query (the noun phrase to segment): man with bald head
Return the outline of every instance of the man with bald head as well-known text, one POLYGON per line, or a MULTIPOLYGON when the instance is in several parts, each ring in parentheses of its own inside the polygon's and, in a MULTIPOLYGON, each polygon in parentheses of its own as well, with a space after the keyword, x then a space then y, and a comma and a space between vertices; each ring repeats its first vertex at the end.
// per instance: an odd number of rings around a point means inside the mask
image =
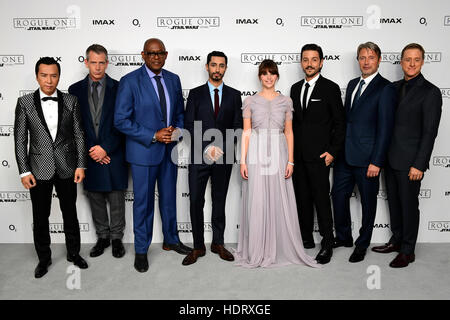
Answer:
POLYGON ((141 54, 145 65, 121 78, 117 95, 114 124, 117 129, 126 135, 126 159, 131 165, 134 195, 133 212, 135 247, 136 253, 134 267, 139 272, 146 272, 148 268, 147 252, 152 240, 155 194, 155 185, 158 184, 159 203, 164 239, 162 249, 167 250, 173 250, 178 253, 186 255, 192 250, 180 242, 177 229, 176 208, 176 191, 177 167, 171 158, 172 151, 176 144, 178 132, 177 128, 183 128, 184 116, 184 106, 181 85, 178 75, 163 69, 168 53, 163 42, 155 37, 146 41, 141 54))

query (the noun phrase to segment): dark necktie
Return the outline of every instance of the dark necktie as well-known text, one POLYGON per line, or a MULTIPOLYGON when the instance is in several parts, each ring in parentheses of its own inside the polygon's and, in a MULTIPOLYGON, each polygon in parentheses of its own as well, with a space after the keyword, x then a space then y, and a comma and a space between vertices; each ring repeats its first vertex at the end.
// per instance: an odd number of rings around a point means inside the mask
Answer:
POLYGON ((363 80, 361 80, 359 84, 359 87, 354 97, 351 107, 353 107, 353 106, 358 99, 360 98, 363 85, 365 84, 365 81, 363 80))
POLYGON ((99 98, 98 91, 98 87, 100 83, 97 81, 96 81, 92 83, 93 90, 92 91, 92 97, 95 111, 97 111, 99 98))
POLYGON ((403 82, 400 89, 400 93, 399 102, 401 102, 405 96, 406 95, 406 91, 408 83, 407 81, 403 81, 403 82))
POLYGON ((44 97, 43 96, 42 101, 44 101, 44 102, 49 100, 56 101, 57 103, 58 99, 57 97, 44 97))
POLYGON ((215 90, 214 88, 214 108, 215 116, 217 119, 217 117, 219 110, 219 98, 218 91, 220 91, 216 88, 215 90))
POLYGON ((304 94, 303 95, 302 104, 303 112, 307 111, 306 110, 307 104, 307 100, 308 90, 310 86, 309 83, 306 83, 305 86, 304 94))
POLYGON ((167 110, 166 99, 164 89, 161 82, 161 77, 159 76, 154 76, 155 81, 156 80, 158 91, 161 109, 163 116, 164 122, 167 126, 167 110))

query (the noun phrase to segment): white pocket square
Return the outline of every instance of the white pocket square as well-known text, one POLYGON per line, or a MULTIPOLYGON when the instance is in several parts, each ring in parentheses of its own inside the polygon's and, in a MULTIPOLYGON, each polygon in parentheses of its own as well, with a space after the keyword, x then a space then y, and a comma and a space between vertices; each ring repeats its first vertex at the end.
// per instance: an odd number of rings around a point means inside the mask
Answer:
POLYGON ((312 99, 309 101, 313 102, 317 101, 321 101, 321 99, 312 99))

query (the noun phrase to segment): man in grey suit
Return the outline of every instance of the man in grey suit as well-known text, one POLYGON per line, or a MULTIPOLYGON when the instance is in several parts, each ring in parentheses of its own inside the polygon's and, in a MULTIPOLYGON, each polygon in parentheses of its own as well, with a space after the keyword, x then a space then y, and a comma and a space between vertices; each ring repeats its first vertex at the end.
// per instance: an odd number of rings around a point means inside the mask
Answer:
POLYGON ((40 261, 35 270, 35 277, 40 278, 46 274, 51 262, 49 223, 53 185, 55 187, 63 217, 68 261, 83 269, 88 267, 86 261, 79 255, 80 247, 80 232, 76 209, 77 184, 83 181, 85 175, 86 159, 85 143, 77 98, 56 89, 60 75, 60 65, 53 58, 43 57, 36 63, 35 72, 40 88, 34 92, 19 98, 16 106, 14 132, 16 159, 23 186, 30 191, 33 215, 33 231, 35 248, 40 261))

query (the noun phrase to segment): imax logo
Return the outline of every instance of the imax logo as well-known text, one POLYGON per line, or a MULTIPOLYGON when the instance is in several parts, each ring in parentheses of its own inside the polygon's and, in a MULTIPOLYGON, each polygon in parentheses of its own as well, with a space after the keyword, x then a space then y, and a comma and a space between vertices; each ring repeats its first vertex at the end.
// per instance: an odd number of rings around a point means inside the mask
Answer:
POLYGON ((92 20, 92 24, 95 25, 102 25, 100 26, 107 25, 115 25, 115 20, 92 20))
POLYGON ((259 65, 262 61, 266 59, 270 59, 279 65, 284 64, 300 63, 301 57, 301 53, 241 53, 241 63, 250 63, 255 65, 259 65))
POLYGON ((194 29, 216 27, 220 26, 220 17, 157 17, 157 27, 167 28, 172 29, 194 29))
POLYGON ((316 29, 340 29, 343 27, 348 27, 363 26, 363 16, 301 16, 301 27, 308 27, 316 29))
POLYGON ((142 60, 142 56, 139 54, 109 54, 109 61, 110 65, 117 66, 142 66, 143 64, 142 60))
POLYGON ((383 229, 385 228, 389 228, 390 225, 388 223, 386 224, 374 224, 373 228, 383 228, 383 229))
POLYGON ((324 60, 331 61, 329 60, 333 61, 337 61, 340 60, 340 55, 326 55, 322 58, 324 58, 324 60))
POLYGON ((380 23, 383 24, 401 24, 402 22, 402 18, 380 18, 380 23))
POLYGON ((436 166, 446 167, 450 167, 450 156, 434 156, 433 159, 433 165, 436 166))
POLYGON ((0 55, 0 67, 6 66, 19 65, 23 65, 24 63, 24 55, 0 55))
POLYGON ((73 29, 77 27, 75 18, 13 18, 13 24, 14 28, 19 28, 27 30, 46 30, 67 29, 73 29))
MULTIPOLYGON (((381 62, 388 62, 394 64, 400 64, 401 57, 401 53, 399 52, 387 52, 381 54, 381 62)), ((441 62, 442 53, 440 52, 426 52, 424 62, 427 63, 437 62, 441 62)))
MULTIPOLYGON (((54 59, 55 59, 56 62, 62 62, 62 57, 50 57, 54 59)), ((44 57, 39 57, 42 58, 44 57)))
POLYGON ((12 125, 0 125, 0 137, 8 137, 12 135, 14 131, 14 126, 12 125))
POLYGON ((253 24, 258 24, 258 20, 260 19, 236 19, 236 24, 250 24, 255 25, 253 24))
POLYGON ((443 232, 447 231, 448 233, 450 230, 450 221, 429 221, 428 224, 428 230, 433 230, 443 232))
POLYGON ((450 88, 440 88, 443 100, 445 97, 446 99, 450 98, 450 88))
POLYGON ((241 94, 242 97, 252 96, 256 94, 257 94, 258 91, 242 91, 241 94))
POLYGON ((179 56, 179 61, 201 61, 200 58, 202 56, 179 56))

